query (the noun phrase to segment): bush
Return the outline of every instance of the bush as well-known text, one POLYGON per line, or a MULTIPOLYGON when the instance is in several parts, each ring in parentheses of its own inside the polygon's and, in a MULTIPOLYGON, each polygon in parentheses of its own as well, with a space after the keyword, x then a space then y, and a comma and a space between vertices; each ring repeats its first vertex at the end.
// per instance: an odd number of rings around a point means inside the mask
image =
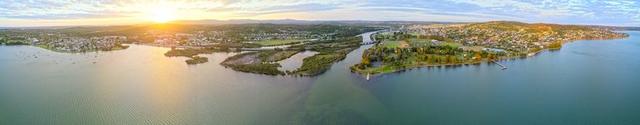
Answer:
POLYGON ((192 65, 204 63, 208 62, 208 58, 204 57, 196 56, 192 57, 191 59, 187 60, 186 61, 187 64, 192 65))

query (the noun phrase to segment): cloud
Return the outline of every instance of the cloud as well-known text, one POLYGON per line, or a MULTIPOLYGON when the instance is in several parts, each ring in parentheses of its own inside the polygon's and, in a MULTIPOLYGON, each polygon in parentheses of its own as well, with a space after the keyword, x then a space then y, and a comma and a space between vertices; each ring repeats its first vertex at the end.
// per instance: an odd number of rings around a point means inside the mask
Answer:
POLYGON ((42 21, 55 20, 117 18, 134 18, 142 16, 155 6, 172 7, 181 12, 182 19, 220 19, 243 18, 260 18, 264 17, 273 18, 304 19, 323 20, 346 19, 379 20, 398 20, 445 21, 449 20, 462 21, 508 20, 532 22, 569 23, 580 23, 622 25, 634 25, 640 23, 640 2, 635 0, 321 0, 190 0, 177 0, 173 1, 151 0, 94 0, 90 1, 82 0, 0 0, 0 24, 9 25, 6 20, 38 20, 42 21), (350 17, 340 17, 336 15, 345 16, 350 17))
POLYGON ((640 16, 637 15, 640 13, 640 2, 633 0, 446 0, 452 3, 479 7, 482 9, 475 11, 477 12, 516 17, 527 19, 522 21, 568 23, 574 23, 589 22, 598 24, 619 25, 628 25, 640 23, 640 16), (610 20, 624 20, 624 22, 612 21, 610 20), (613 24, 612 22, 617 22, 617 24, 613 24))

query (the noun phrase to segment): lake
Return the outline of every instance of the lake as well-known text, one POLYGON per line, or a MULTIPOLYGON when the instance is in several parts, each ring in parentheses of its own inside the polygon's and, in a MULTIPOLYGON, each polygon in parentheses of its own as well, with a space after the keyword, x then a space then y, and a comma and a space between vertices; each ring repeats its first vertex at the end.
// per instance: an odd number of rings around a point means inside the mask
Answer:
POLYGON ((542 124, 546 125, 593 124, 640 125, 640 56, 640 32, 627 32, 632 36, 627 39, 578 41, 565 44, 561 50, 543 52, 531 58, 499 61, 510 69, 503 70, 496 64, 486 64, 448 68, 424 68, 374 77, 368 81, 361 76, 350 73, 348 67, 359 62, 362 52, 372 45, 365 45, 349 54, 345 60, 335 64, 326 73, 316 77, 270 76, 237 72, 219 65, 225 58, 235 55, 235 53, 218 53, 202 55, 209 58, 209 62, 198 65, 188 65, 184 62, 187 58, 169 58, 162 55, 170 49, 138 45, 132 45, 129 49, 118 51, 76 54, 54 52, 30 46, 0 46, 0 124, 13 125, 56 124, 60 125, 81 124, 241 124, 257 125, 274 124, 434 124, 449 125, 542 124))

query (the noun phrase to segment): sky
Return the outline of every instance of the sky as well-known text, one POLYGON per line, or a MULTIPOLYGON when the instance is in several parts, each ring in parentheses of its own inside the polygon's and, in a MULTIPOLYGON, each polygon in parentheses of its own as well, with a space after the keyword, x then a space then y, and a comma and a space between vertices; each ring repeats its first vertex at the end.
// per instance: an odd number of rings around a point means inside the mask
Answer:
POLYGON ((172 0, 54 0, 0 0, 0 27, 60 26, 79 25, 120 25, 165 22, 175 20, 195 20, 214 19, 219 20, 246 19, 268 20, 277 19, 320 20, 359 20, 382 21, 434 21, 457 22, 476 22, 501 20, 537 23, 581 24, 598 25, 631 26, 640 26, 640 0, 172 0))

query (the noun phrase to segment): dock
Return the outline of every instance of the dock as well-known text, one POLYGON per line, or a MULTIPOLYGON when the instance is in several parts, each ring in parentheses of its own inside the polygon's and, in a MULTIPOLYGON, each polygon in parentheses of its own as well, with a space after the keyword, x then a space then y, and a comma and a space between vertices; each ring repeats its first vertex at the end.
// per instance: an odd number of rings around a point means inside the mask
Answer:
POLYGON ((492 60, 490 61, 502 67, 502 70, 505 70, 509 68, 507 67, 506 66, 499 63, 494 60, 492 60))

